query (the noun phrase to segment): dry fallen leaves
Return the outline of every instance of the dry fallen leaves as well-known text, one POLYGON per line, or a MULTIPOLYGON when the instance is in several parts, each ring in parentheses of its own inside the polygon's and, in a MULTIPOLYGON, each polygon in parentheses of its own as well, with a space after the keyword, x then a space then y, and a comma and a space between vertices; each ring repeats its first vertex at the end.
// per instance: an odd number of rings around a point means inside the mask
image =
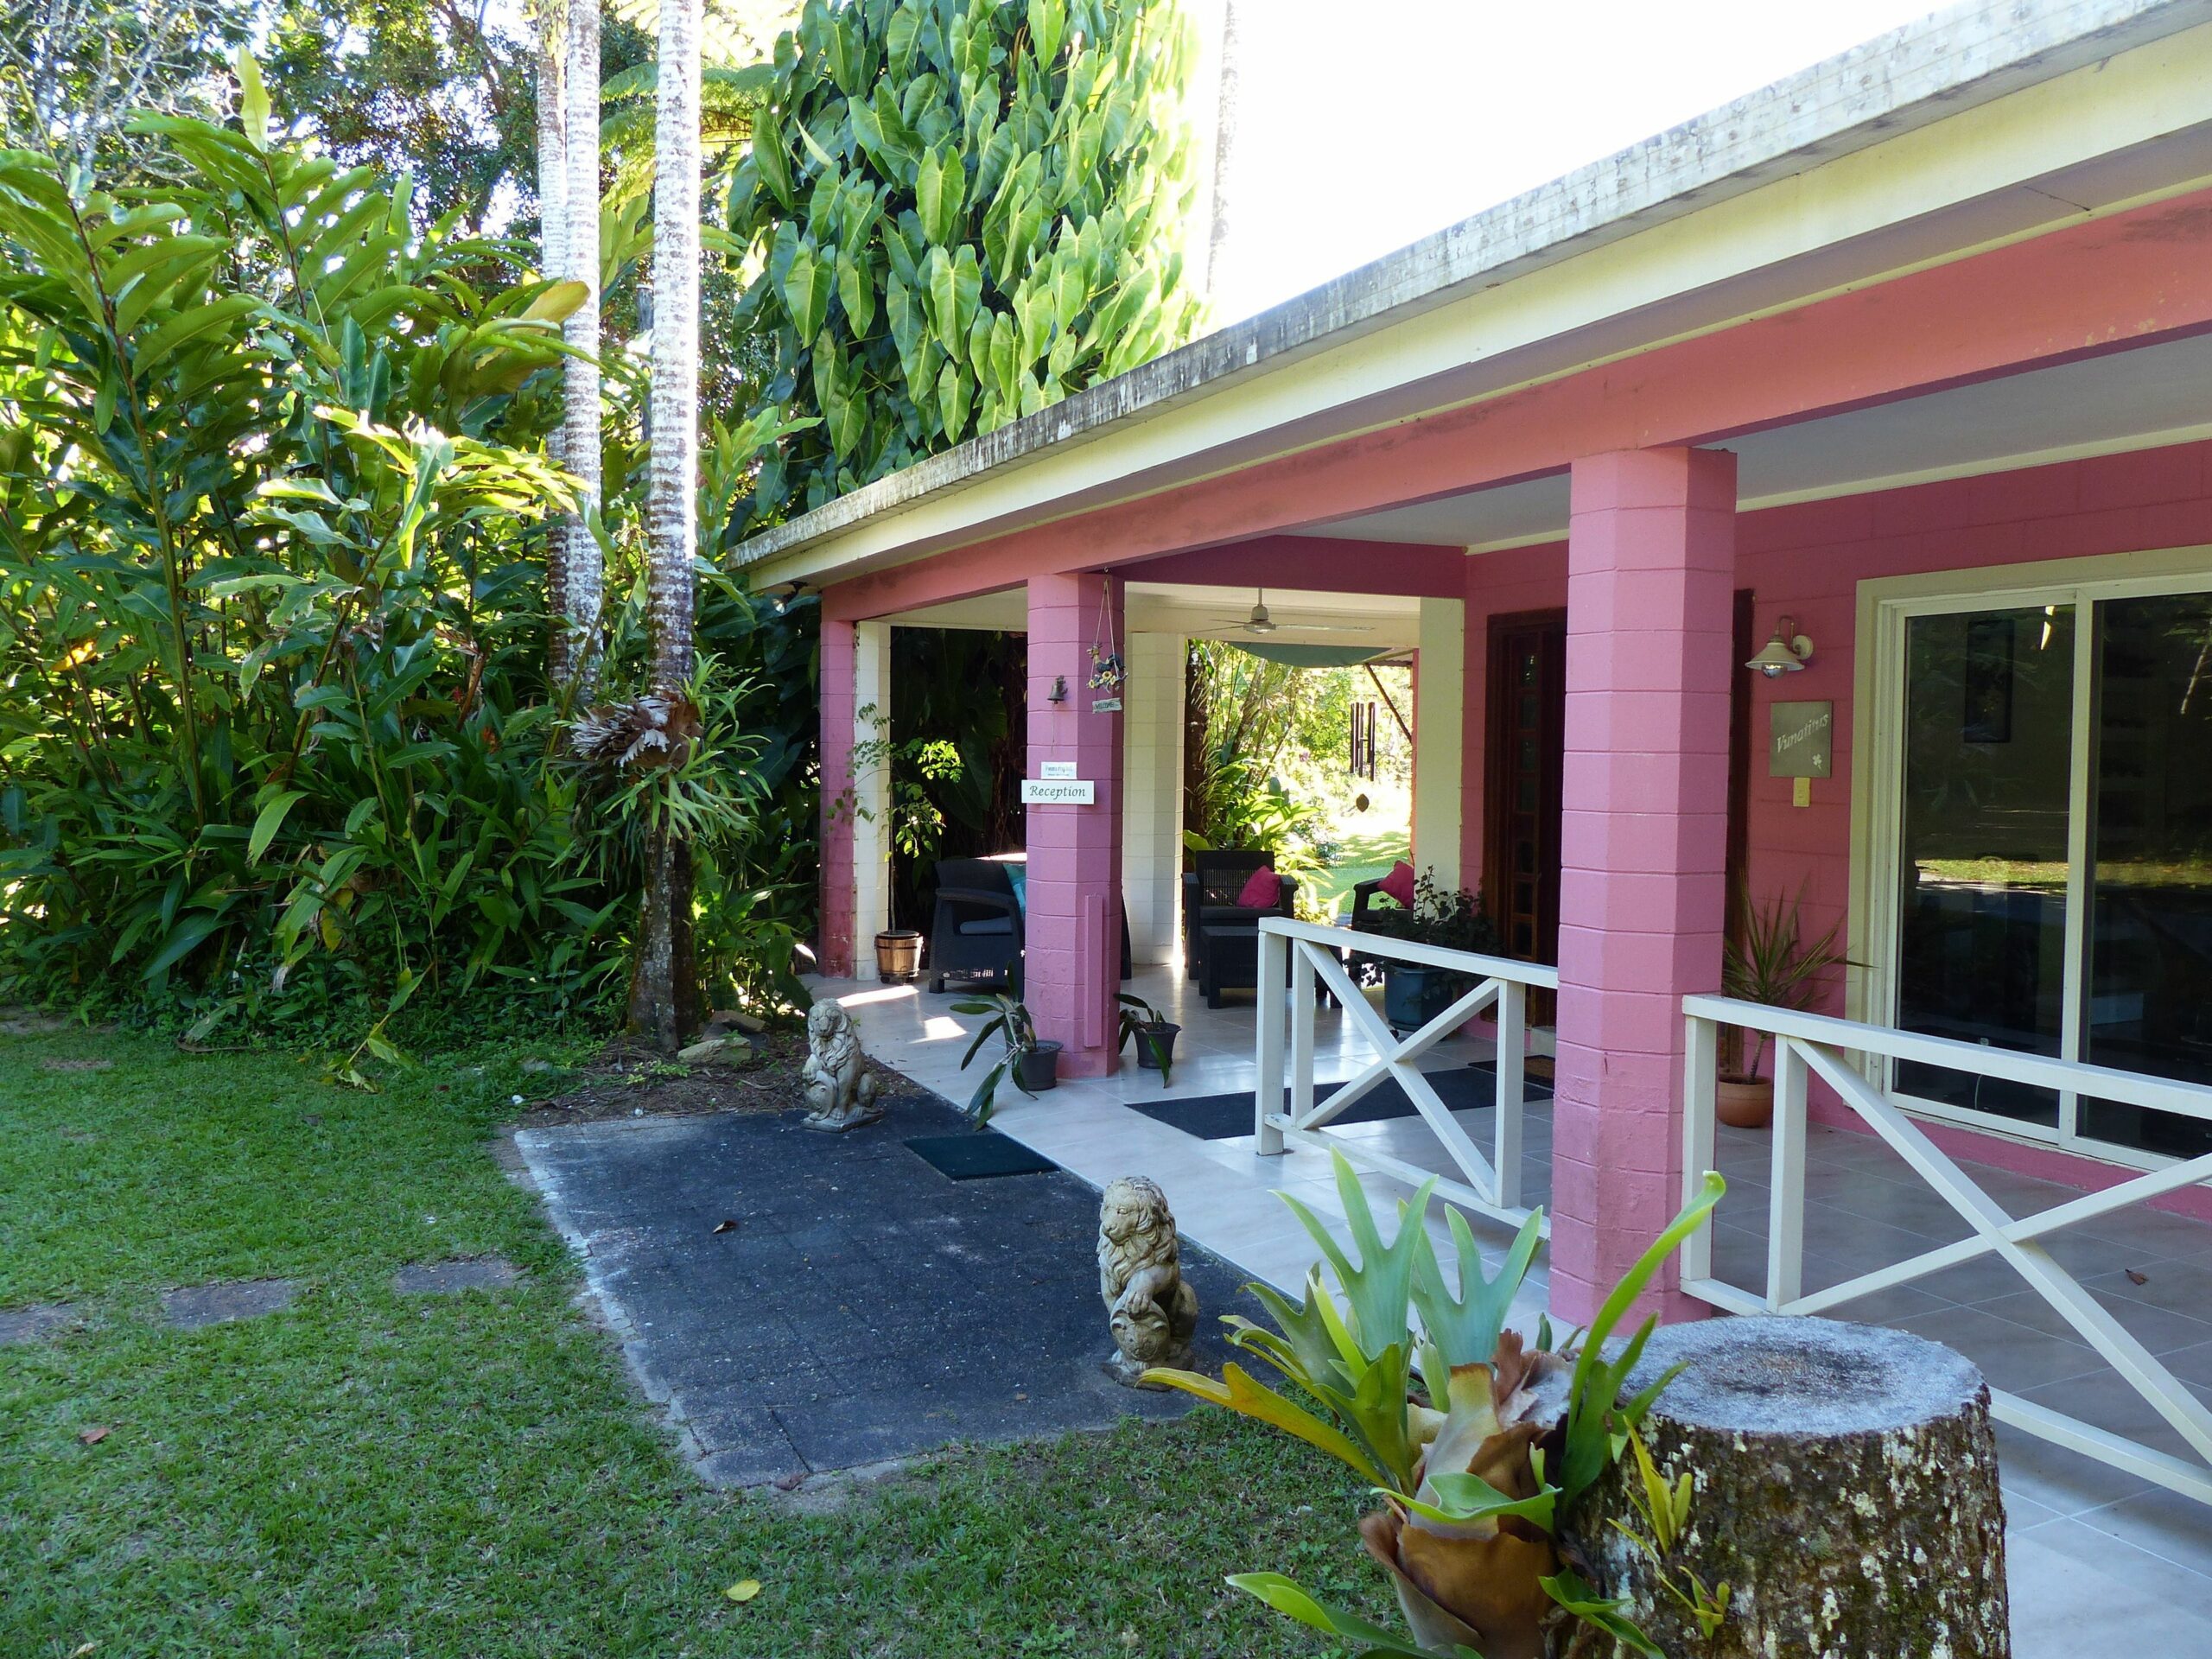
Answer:
POLYGON ((731 1601, 741 1605, 748 1602, 759 1594, 763 1587, 760 1580, 747 1578, 729 1586, 724 1592, 731 1601))
POLYGON ((739 1224, 735 1219, 725 1218, 719 1222, 710 1230, 712 1234, 720 1235, 738 1230, 739 1224))
POLYGON ((2126 1269, 2126 1276, 2131 1283, 2139 1286, 2148 1282, 2148 1275, 2135 1269, 2126 1269))
POLYGON ((778 1478, 773 1484, 777 1490, 786 1492, 797 1490, 806 1479, 804 1471, 794 1471, 778 1478))
POLYGON ((81 1444, 88 1446, 95 1445, 107 1438, 111 1432, 111 1427, 105 1424, 91 1426, 79 1432, 77 1438, 81 1444))

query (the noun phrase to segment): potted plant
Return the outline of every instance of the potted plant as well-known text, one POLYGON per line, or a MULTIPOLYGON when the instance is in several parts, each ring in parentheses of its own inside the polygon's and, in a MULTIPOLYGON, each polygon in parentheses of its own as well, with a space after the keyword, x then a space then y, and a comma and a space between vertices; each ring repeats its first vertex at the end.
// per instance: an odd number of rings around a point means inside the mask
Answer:
POLYGON ((1007 993, 958 1001, 951 1005, 956 1012, 990 1016, 975 1033, 961 1065, 965 1071, 988 1039, 995 1034, 1002 1038, 1003 1052, 984 1076, 971 1097, 968 1110, 978 1128, 987 1122, 995 1106, 995 1091, 1001 1081, 1011 1075, 1016 1087, 1029 1096, 1056 1086, 1056 1064, 1063 1045, 1037 1038, 1031 1014, 1020 999, 1018 977, 1007 993))
MULTIPOLYGON (((1366 931, 1410 942, 1481 955, 1497 955, 1499 941, 1478 894, 1464 888, 1446 893, 1430 868, 1417 878, 1413 906, 1370 909, 1365 918, 1366 931)), ((1473 978, 1465 972, 1386 958, 1382 959, 1385 1018, 1400 1033, 1417 1029, 1435 1017, 1472 985, 1473 978)))
MULTIPOLYGON (((871 702, 858 711, 858 720, 870 726, 874 734, 854 745, 849 762, 853 780, 879 767, 889 768, 890 853, 886 861, 887 926, 874 936, 880 983, 906 985, 920 976, 924 946, 921 931, 899 927, 895 855, 918 863, 935 852, 944 829, 944 817, 931 797, 931 785, 960 782, 965 770, 957 745, 950 741, 918 738, 893 746, 888 719, 871 702)), ((860 804, 856 784, 849 781, 830 804, 831 818, 855 823, 874 818, 873 810, 860 804)))
MULTIPOLYGON (((1821 979, 1833 969, 1853 965, 1836 944, 1840 920, 1808 944, 1802 941, 1801 922, 1802 892, 1785 905, 1778 894, 1764 909, 1752 904, 1746 883, 1738 883, 1737 906, 1739 925, 1724 943, 1721 989, 1730 998, 1799 1011, 1808 1008, 1821 979)), ((1773 1105, 1771 1077, 1764 1074, 1769 1038, 1761 1031, 1746 1065, 1743 1028, 1728 1027, 1722 1032, 1716 1110, 1720 1122, 1739 1128, 1760 1128, 1770 1123, 1773 1105)))
POLYGON ((1119 995, 1119 1048, 1126 1048, 1133 1038, 1136 1040, 1138 1065, 1160 1071, 1164 1087, 1170 1080, 1175 1039, 1182 1028, 1141 997, 1126 992, 1119 995))

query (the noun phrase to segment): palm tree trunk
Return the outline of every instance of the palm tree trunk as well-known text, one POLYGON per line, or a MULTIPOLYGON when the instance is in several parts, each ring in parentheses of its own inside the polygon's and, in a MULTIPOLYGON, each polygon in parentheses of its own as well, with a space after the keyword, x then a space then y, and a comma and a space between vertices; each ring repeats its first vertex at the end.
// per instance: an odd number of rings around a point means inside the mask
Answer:
POLYGON ((665 0, 661 9, 654 202, 651 476, 646 512, 651 564, 649 594, 654 645, 651 689, 663 696, 682 696, 692 673, 698 439, 700 260, 700 0, 665 0))
MULTIPOLYGON (((652 693, 682 705, 692 675, 698 456, 701 0, 664 0, 661 9, 655 169, 650 482, 646 509, 649 607, 652 627, 652 693)), ((680 1043, 696 1014, 690 946, 691 869, 689 849, 671 833, 664 818, 652 837, 637 967, 631 987, 630 1024, 666 1050, 680 1043)), ((693 721, 673 721, 688 743, 693 721)))
MULTIPOLYGON (((600 248, 600 0, 568 0, 565 77, 565 276, 587 286, 587 297, 563 324, 566 342, 594 360, 568 359, 564 372, 563 463, 582 483, 584 506, 595 509, 601 493, 601 378, 596 361, 601 342, 600 248)), ((566 635, 563 658, 579 702, 589 698, 597 667, 597 638, 603 587, 603 563, 598 543, 581 514, 563 515, 557 530, 561 603, 556 624, 566 635)))
POLYGON ((1205 262, 1207 298, 1210 303, 1222 288, 1231 227, 1231 177, 1237 134, 1241 88, 1238 0, 1220 0, 1221 13, 1217 108, 1212 132, 1214 152, 1211 172, 1211 200, 1205 262))
MULTIPOLYGON (((541 276, 549 282, 564 280, 568 272, 566 37, 569 0, 536 0, 534 10, 536 28, 537 180, 540 210, 541 276)), ((552 620, 548 643, 549 671, 556 686, 569 681, 569 637, 561 620, 567 614, 565 530, 558 521, 550 527, 547 555, 548 616, 552 620)), ((549 454, 557 464, 563 457, 563 433, 557 428, 548 440, 549 454)))

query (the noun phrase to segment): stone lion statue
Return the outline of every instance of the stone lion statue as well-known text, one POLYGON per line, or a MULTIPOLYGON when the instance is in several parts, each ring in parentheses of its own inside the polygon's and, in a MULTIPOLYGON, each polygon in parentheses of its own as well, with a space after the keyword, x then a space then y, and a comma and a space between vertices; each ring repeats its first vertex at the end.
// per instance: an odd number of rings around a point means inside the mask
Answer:
POLYGON ((806 1102, 811 1109, 803 1123, 807 1128, 839 1133, 876 1122, 884 1115, 877 1103, 877 1081, 868 1069, 852 1017, 842 1006, 830 1001, 813 1004, 807 1015, 808 1056, 801 1072, 806 1102))
POLYGON ((1158 1387, 1137 1380, 1147 1366, 1187 1367, 1198 1313, 1198 1294, 1180 1274, 1175 1222, 1160 1186, 1146 1177, 1127 1177, 1114 1181, 1103 1192, 1096 1251, 1102 1298, 1107 1307, 1116 1353, 1104 1366, 1109 1375, 1129 1386, 1158 1387))

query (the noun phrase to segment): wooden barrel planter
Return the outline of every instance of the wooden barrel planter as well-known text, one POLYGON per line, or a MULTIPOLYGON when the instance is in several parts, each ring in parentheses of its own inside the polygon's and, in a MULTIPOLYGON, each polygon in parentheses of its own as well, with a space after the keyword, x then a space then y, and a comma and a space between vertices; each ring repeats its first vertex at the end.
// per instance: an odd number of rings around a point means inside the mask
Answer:
POLYGON ((1649 1536, 1634 1502, 1644 1490, 1634 1455, 1624 1456, 1580 1505, 1573 1539, 1606 1594, 1627 1599, 1627 1611, 1672 1659, 2010 1659, 2003 1517, 1986 1386, 1978 1369, 1942 1344, 1899 1331, 1813 1319, 1746 1317, 1693 1322, 1656 1332, 1628 1389, 1643 1389, 1678 1363, 1684 1367, 1647 1416, 1643 1434, 1659 1473, 1670 1483, 1687 1470, 1694 1483, 1686 1527, 1658 1564, 1611 1521, 1649 1536), (1727 1613, 1709 1636, 1660 1579, 1662 1567, 1681 1586, 1691 1573, 1709 1590, 1729 1586, 1727 1613))

